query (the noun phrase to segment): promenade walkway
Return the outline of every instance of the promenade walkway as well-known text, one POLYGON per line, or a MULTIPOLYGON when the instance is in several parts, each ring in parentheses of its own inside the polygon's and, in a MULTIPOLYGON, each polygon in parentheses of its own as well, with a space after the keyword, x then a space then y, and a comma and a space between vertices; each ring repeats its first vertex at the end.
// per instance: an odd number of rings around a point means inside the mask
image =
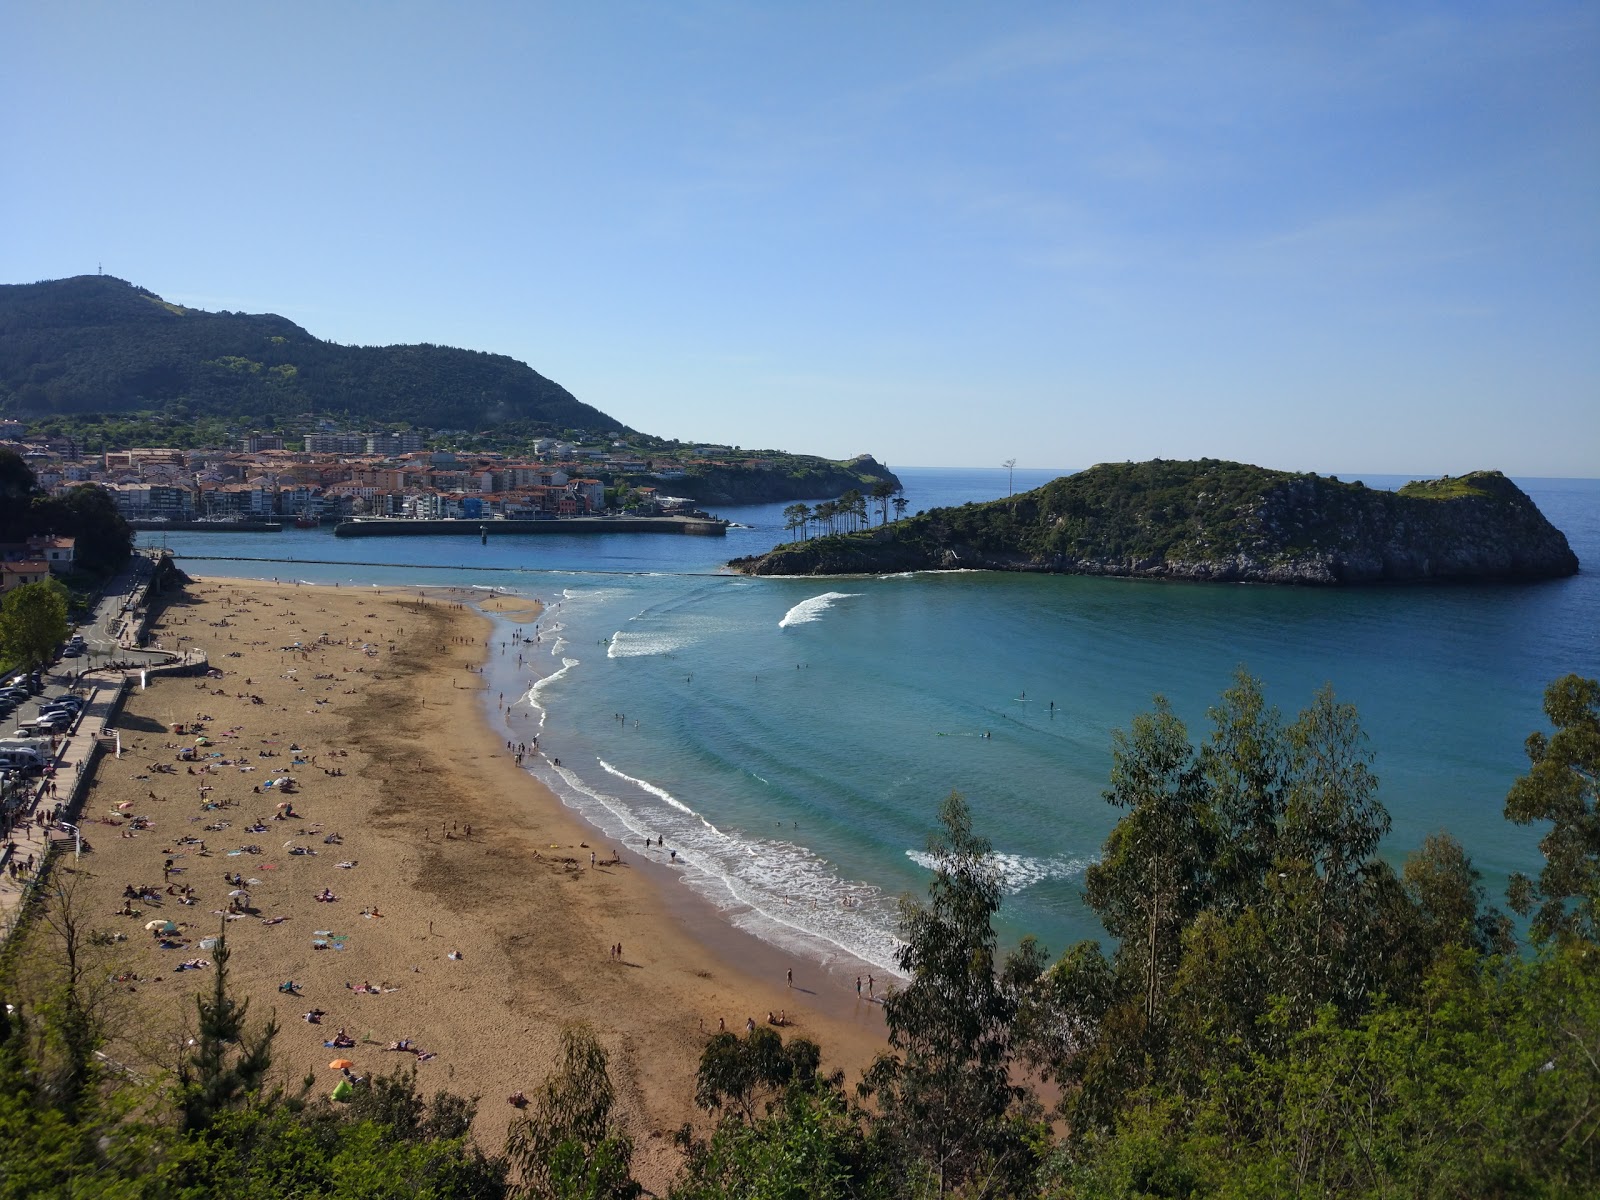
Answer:
POLYGON ((75 674, 69 660, 47 677, 47 686, 64 685, 85 698, 84 710, 64 734, 50 739, 52 756, 46 773, 29 783, 29 791, 21 806, 10 816, 10 828, 0 827, 0 940, 8 938, 31 890, 38 885, 41 869, 52 846, 74 852, 80 832, 74 818, 82 818, 97 831, 106 828, 84 815, 96 755, 119 752, 120 742, 110 726, 126 688, 139 687, 141 671, 200 667, 207 659, 198 647, 180 654, 139 650, 147 614, 135 611, 135 601, 148 577, 147 564, 136 562, 106 587, 87 628, 87 640, 104 654, 132 665, 104 666, 75 674))

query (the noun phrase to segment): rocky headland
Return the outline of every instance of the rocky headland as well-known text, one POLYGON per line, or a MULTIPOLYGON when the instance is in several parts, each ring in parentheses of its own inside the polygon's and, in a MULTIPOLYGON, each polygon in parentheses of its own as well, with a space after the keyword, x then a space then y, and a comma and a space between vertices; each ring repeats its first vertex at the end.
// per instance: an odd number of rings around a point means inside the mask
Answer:
POLYGON ((739 464, 698 463, 686 474, 670 480, 644 475, 629 478, 629 484, 649 486, 708 505, 733 505, 833 498, 853 489, 867 491, 880 481, 899 489, 900 479, 868 453, 841 462, 808 456, 784 455, 771 462, 770 470, 739 464))
POLYGON ((1223 582, 1251 582, 1326 586, 1391 582, 1547 579, 1574 575, 1580 566, 1563 533, 1549 522, 1525 493, 1497 470, 1414 482, 1392 492, 1327 477, 1206 459, 1099 465, 1005 500, 934 510, 867 532, 816 538, 729 564, 743 573, 766 575, 834 575, 926 570, 980 569, 1223 582))

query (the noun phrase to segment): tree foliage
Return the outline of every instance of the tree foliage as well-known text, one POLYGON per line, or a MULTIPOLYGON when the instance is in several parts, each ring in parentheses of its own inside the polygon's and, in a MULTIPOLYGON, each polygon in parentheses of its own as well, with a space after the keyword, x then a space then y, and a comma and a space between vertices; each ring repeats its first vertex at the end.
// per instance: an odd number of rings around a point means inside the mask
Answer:
POLYGON ((611 1109, 615 1094, 607 1070, 607 1056, 591 1029, 581 1024, 562 1030, 560 1063, 545 1082, 529 1115, 514 1121, 508 1135, 507 1153, 520 1178, 518 1193, 539 1200, 620 1200, 638 1195, 640 1186, 631 1178, 632 1141, 613 1123, 611 1109))
POLYGON ((1600 940, 1600 681, 1569 674, 1549 684, 1544 697, 1544 711, 1554 728, 1554 733, 1533 732, 1525 742, 1531 770, 1516 782, 1506 800, 1506 817, 1520 824, 1547 820, 1551 826, 1540 844, 1546 862, 1536 882, 1519 876, 1513 880, 1512 901, 1519 912, 1533 915, 1532 930, 1539 939, 1569 935, 1591 942, 1600 940))
POLYGON ((48 496, 41 490, 31 469, 15 451, 0 447, 0 541, 18 541, 33 535, 56 535, 75 538, 74 569, 97 573, 110 573, 128 560, 132 552, 133 532, 106 491, 89 483, 73 487, 56 496, 48 496))
POLYGON ((860 1091, 878 1104, 884 1135, 901 1142, 909 1156, 929 1167, 939 1195, 987 1179, 979 1190, 1005 1194, 1034 1167, 1022 1105, 1026 1092, 1010 1079, 1014 1056, 1012 1037, 1020 987, 1031 982, 1040 965, 1035 955, 1012 959, 1002 972, 993 922, 1002 895, 990 843, 973 832, 970 809, 960 795, 952 793, 940 808, 941 832, 928 843, 935 865, 927 905, 908 898, 901 903, 900 924, 903 944, 896 957, 909 982, 891 991, 883 1004, 891 1051, 879 1057, 864 1075, 860 1091))
POLYGON ((820 1060, 820 1048, 807 1038, 794 1038, 785 1043, 778 1031, 760 1025, 743 1038, 726 1031, 713 1036, 703 1050, 697 1075, 696 1104, 703 1109, 733 1114, 748 1123, 755 1120, 762 1105, 771 1106, 790 1089, 815 1084, 820 1060))
POLYGON ((1116 942, 1109 960, 1093 942, 1081 945, 1047 972, 1026 1007, 1029 1059, 1067 1085, 1066 1109, 1080 1128, 1108 1128, 1135 1094, 1161 1083, 1192 1099, 1210 1087, 1215 1074, 1263 1054, 1277 1054, 1330 1007, 1342 1021, 1359 1019, 1383 993, 1405 1000, 1438 954, 1453 946, 1487 951, 1505 944, 1504 919, 1484 909, 1477 874, 1457 843, 1432 839, 1399 877, 1376 854, 1389 823, 1356 712, 1324 687, 1291 723, 1266 704, 1260 683, 1241 670, 1210 713, 1211 735, 1198 751, 1164 699, 1114 737, 1109 803, 1126 810, 1087 877, 1086 898, 1116 942))
POLYGON ((50 662, 69 631, 65 588, 53 579, 46 579, 38 582, 20 585, 0 598, 0 656, 9 662, 31 668, 50 662))
POLYGON ((229 953, 224 930, 213 949, 214 972, 211 995, 196 995, 198 1023, 192 1052, 179 1064, 178 1080, 183 1129, 192 1131, 205 1129, 221 1112, 248 1104, 260 1091, 271 1063, 272 1044, 278 1028, 273 1018, 254 1031, 247 1024, 249 1001, 236 998, 228 989, 228 967, 229 953))

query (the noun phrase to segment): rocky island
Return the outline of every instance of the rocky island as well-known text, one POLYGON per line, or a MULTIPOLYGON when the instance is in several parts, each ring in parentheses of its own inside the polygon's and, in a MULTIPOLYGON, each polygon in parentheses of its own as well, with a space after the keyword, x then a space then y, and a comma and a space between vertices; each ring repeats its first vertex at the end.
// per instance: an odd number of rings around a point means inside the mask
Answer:
POLYGON ((1574 575, 1580 566, 1563 533, 1552 525, 1524 492, 1497 470, 1412 482, 1393 492, 1326 477, 1217 460, 1159 461, 1100 465, 1004 500, 931 510, 868 532, 820 537, 729 564, 743 573, 765 575, 833 575, 928 570, 981 569, 1205 581, 1329 585, 1393 582, 1546 579, 1574 575))

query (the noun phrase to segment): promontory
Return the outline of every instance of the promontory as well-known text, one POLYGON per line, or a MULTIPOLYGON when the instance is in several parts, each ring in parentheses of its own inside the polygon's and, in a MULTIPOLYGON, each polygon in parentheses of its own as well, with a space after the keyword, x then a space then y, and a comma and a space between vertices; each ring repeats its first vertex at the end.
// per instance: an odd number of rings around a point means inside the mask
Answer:
POLYGON ((743 573, 765 575, 869 574, 915 570, 979 569, 1207 581, 1327 585, 1393 582, 1547 579, 1574 575, 1580 566, 1563 533, 1549 522, 1523 491, 1497 470, 1412 482, 1392 492, 1360 483, 1217 460, 1157 461, 1099 465, 1007 499, 932 510, 864 532, 816 537, 729 564, 743 573))

